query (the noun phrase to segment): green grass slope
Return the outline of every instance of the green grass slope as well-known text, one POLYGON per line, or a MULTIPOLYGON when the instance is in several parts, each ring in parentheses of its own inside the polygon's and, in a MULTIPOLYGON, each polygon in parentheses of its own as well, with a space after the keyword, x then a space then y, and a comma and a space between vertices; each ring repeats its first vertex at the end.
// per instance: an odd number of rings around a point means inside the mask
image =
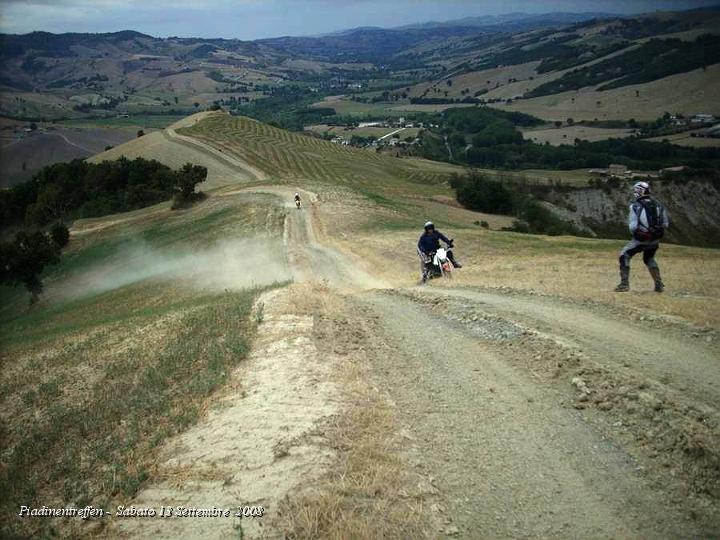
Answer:
POLYGON ((184 429, 198 417, 204 400, 248 353, 256 322, 252 307, 259 291, 287 278, 283 250, 263 251, 259 246, 280 246, 284 213, 266 195, 216 197, 188 211, 172 212, 166 203, 140 211, 79 223, 60 264, 45 274, 46 292, 39 304, 28 310, 25 291, 2 288, 0 316, 0 434, 4 443, 0 463, 0 537, 87 536, 79 520, 17 520, 18 505, 61 507, 69 504, 103 506, 130 499, 149 473, 154 452, 164 439, 184 429), (249 248, 262 260, 259 268, 251 269, 241 263, 249 248), (254 245, 247 237, 259 238, 254 245))

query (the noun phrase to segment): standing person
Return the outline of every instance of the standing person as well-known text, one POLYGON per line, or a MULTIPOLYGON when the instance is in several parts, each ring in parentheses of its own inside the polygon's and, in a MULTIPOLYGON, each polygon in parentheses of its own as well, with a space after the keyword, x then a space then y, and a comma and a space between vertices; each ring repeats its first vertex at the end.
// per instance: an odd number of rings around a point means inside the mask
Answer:
POLYGON ((619 256, 620 282, 615 289, 616 293, 629 291, 630 260, 635 255, 642 252, 644 262, 653 278, 655 286, 655 292, 662 292, 664 287, 655 255, 659 247, 659 243, 669 225, 668 215, 663 205, 650 196, 650 184, 642 181, 635 184, 633 188, 634 202, 630 205, 629 220, 629 229, 633 239, 624 247, 619 256))
POLYGON ((462 265, 455 259, 451 248, 453 247, 453 240, 449 239, 440 232, 436 230, 434 224, 429 221, 424 224, 424 232, 420 237, 418 243, 418 252, 420 256, 421 264, 421 274, 423 283, 427 281, 426 261, 431 259, 440 246, 440 240, 446 243, 448 247, 447 254, 449 259, 455 268, 462 268, 462 265))

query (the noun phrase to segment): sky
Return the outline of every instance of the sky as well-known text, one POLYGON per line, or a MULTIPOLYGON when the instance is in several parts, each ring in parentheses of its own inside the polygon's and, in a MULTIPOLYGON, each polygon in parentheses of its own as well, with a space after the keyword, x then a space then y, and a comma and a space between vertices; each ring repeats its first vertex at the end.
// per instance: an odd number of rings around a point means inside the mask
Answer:
POLYGON ((560 11, 576 12, 597 11, 628 14, 660 10, 684 9, 719 4, 719 0, 604 0, 453 0, 144 0, 0 0, 0 33, 25 33, 36 30, 55 32, 110 32, 122 30, 134 30, 158 37, 178 36, 187 37, 255 39, 288 35, 314 35, 361 26, 375 26, 390 27, 421 22, 450 20, 469 16, 494 15, 512 12, 541 13, 560 11))

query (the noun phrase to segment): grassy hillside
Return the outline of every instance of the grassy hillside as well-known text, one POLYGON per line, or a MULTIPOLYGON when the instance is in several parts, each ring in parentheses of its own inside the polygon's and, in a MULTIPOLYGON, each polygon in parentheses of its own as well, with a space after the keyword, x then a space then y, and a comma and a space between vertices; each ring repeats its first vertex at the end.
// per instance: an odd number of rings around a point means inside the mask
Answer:
POLYGON ((654 120, 666 112, 694 115, 699 113, 720 114, 720 104, 716 97, 720 92, 720 64, 714 64, 705 70, 701 69, 687 73, 671 76, 639 85, 634 85, 603 91, 587 89, 580 92, 570 91, 547 96, 517 100, 507 103, 500 103, 492 105, 506 110, 522 112, 539 116, 544 119, 564 121, 571 117, 575 120, 627 120, 631 118, 638 120, 654 120))
POLYGON ((200 148, 183 144, 170 138, 166 131, 156 131, 94 156, 89 160, 94 163, 98 163, 104 160, 115 160, 122 156, 132 159, 150 155, 157 156, 155 159, 174 169, 178 169, 188 162, 206 167, 208 171, 208 178, 202 188, 206 189, 234 183, 248 181, 251 177, 246 173, 229 163, 217 160, 212 155, 200 148))
POLYGON ((193 126, 179 130, 179 132, 205 142, 262 170, 281 181, 293 181, 302 180, 334 184, 386 186, 391 188, 390 183, 407 182, 426 186, 443 182, 454 168, 423 160, 408 160, 379 155, 372 151, 341 146, 321 139, 290 132, 267 125, 248 118, 217 114, 208 117, 193 126))
MULTIPOLYGON (((155 450, 164 439, 192 424, 201 412, 204 399, 225 380, 231 370, 248 352, 256 321, 251 308, 258 291, 288 277, 283 250, 271 251, 282 235, 282 210, 274 210, 267 195, 241 198, 230 196, 217 198, 190 211, 171 212, 166 204, 116 217, 77 223, 68 252, 63 255, 61 264, 46 275, 47 292, 40 304, 29 311, 24 291, 2 289, 0 358, 3 364, 0 422, 4 444, 0 484, 3 495, 2 514, 15 513, 19 504, 61 506, 70 502, 100 506, 131 497, 149 473, 155 450), (260 266, 248 269, 241 261, 251 249, 260 266)), ((3 522, 1 536, 52 535, 55 524, 42 520, 3 522)), ((68 522, 64 526, 75 527, 74 534, 87 535, 81 525, 68 522)))

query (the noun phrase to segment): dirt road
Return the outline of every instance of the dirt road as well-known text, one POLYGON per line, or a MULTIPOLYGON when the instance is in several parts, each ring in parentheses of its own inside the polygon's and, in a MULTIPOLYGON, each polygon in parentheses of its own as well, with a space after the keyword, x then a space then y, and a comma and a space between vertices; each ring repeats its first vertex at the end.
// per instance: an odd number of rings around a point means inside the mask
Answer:
MULTIPOLYGON (((466 537, 667 538, 715 536, 720 532, 720 460, 718 446, 720 365, 717 345, 694 341, 676 330, 660 331, 593 306, 556 299, 449 286, 401 289, 373 277, 361 260, 336 248, 331 238, 321 237, 322 210, 313 193, 303 192, 304 209, 294 209, 291 189, 274 186, 241 190, 275 193, 287 208, 284 241, 296 285, 272 293, 269 321, 261 324, 253 360, 234 377, 253 400, 227 395, 226 409, 212 409, 205 420, 165 448, 159 470, 176 470, 180 463, 188 479, 221 468, 216 480, 173 490, 166 482, 148 486, 136 499, 142 502, 243 500, 264 505, 273 513, 327 473, 349 448, 339 448, 326 433, 327 419, 342 417, 349 391, 339 374, 349 331, 351 350, 400 427, 374 436, 394 440, 400 431, 408 442, 401 465, 434 487, 417 497, 437 518, 427 522, 425 535, 466 537), (317 334, 320 320, 352 321, 333 333, 317 334), (269 419, 257 433, 236 420, 259 415, 269 419), (256 440, 254 444, 225 444, 239 433, 256 440), (232 465, 253 461, 252 474, 232 465), (197 457, 197 445, 212 444, 197 457), (265 487, 263 493, 252 487, 254 481, 265 487)), ((239 526, 202 530, 179 521, 170 532, 173 536, 219 537, 239 526)), ((264 528, 242 527, 246 535, 272 537, 286 534, 271 519, 264 528)), ((122 533, 146 538, 161 531, 131 527, 122 533)))
POLYGON ((682 514, 673 508, 661 493, 655 493, 638 474, 630 457, 583 421, 574 409, 559 406, 554 395, 548 395, 542 386, 506 361, 502 352, 408 300, 377 292, 361 299, 383 322, 383 336, 388 342, 388 357, 375 360, 379 378, 398 406, 399 414, 413 434, 424 460, 423 469, 436 478, 449 515, 464 537, 555 537, 596 538, 681 536, 688 533, 682 514))
MULTIPOLYGON (((618 381, 647 391, 638 399, 647 401, 648 410, 662 409, 669 420, 654 423, 677 437, 690 437, 687 416, 702 415, 704 427, 720 425, 720 362, 716 347, 688 339, 678 332, 654 329, 586 305, 576 305, 557 299, 444 287, 417 288, 400 296, 386 283, 384 291, 366 291, 379 286, 355 265, 350 269, 346 256, 320 244, 313 233, 313 222, 322 219, 315 213, 291 213, 290 230, 303 232, 289 235, 288 246, 308 253, 313 276, 349 293, 360 310, 379 322, 375 338, 386 346, 386 354, 372 358, 376 379, 395 403, 403 425, 410 430, 424 460, 423 471, 435 479, 459 534, 469 537, 485 536, 674 537, 718 532, 718 512, 709 509, 711 501, 693 499, 689 505, 679 504, 673 489, 657 489, 662 474, 655 474, 656 464, 637 461, 646 457, 633 443, 631 436, 646 425, 641 421, 623 437, 611 438, 601 428, 602 422, 591 422, 564 400, 574 394, 570 372, 564 381, 570 395, 539 382, 516 361, 537 344, 518 354, 507 347, 514 339, 493 340, 475 328, 455 323, 451 309, 441 313, 427 307, 428 298, 448 297, 491 317, 489 324, 522 325, 522 333, 539 336, 541 353, 581 349, 589 371, 618 373, 618 381)), ((717 454, 702 465, 711 469, 672 487, 682 490, 694 486, 717 493, 718 477, 713 471, 717 454)), ((616 397, 614 419, 624 416, 626 402, 616 397)), ((681 475, 686 465, 674 463, 670 468, 681 475)), ((702 433, 713 440, 719 431, 710 429, 702 433)), ((597 382, 591 373, 584 376, 586 385, 597 382)))

